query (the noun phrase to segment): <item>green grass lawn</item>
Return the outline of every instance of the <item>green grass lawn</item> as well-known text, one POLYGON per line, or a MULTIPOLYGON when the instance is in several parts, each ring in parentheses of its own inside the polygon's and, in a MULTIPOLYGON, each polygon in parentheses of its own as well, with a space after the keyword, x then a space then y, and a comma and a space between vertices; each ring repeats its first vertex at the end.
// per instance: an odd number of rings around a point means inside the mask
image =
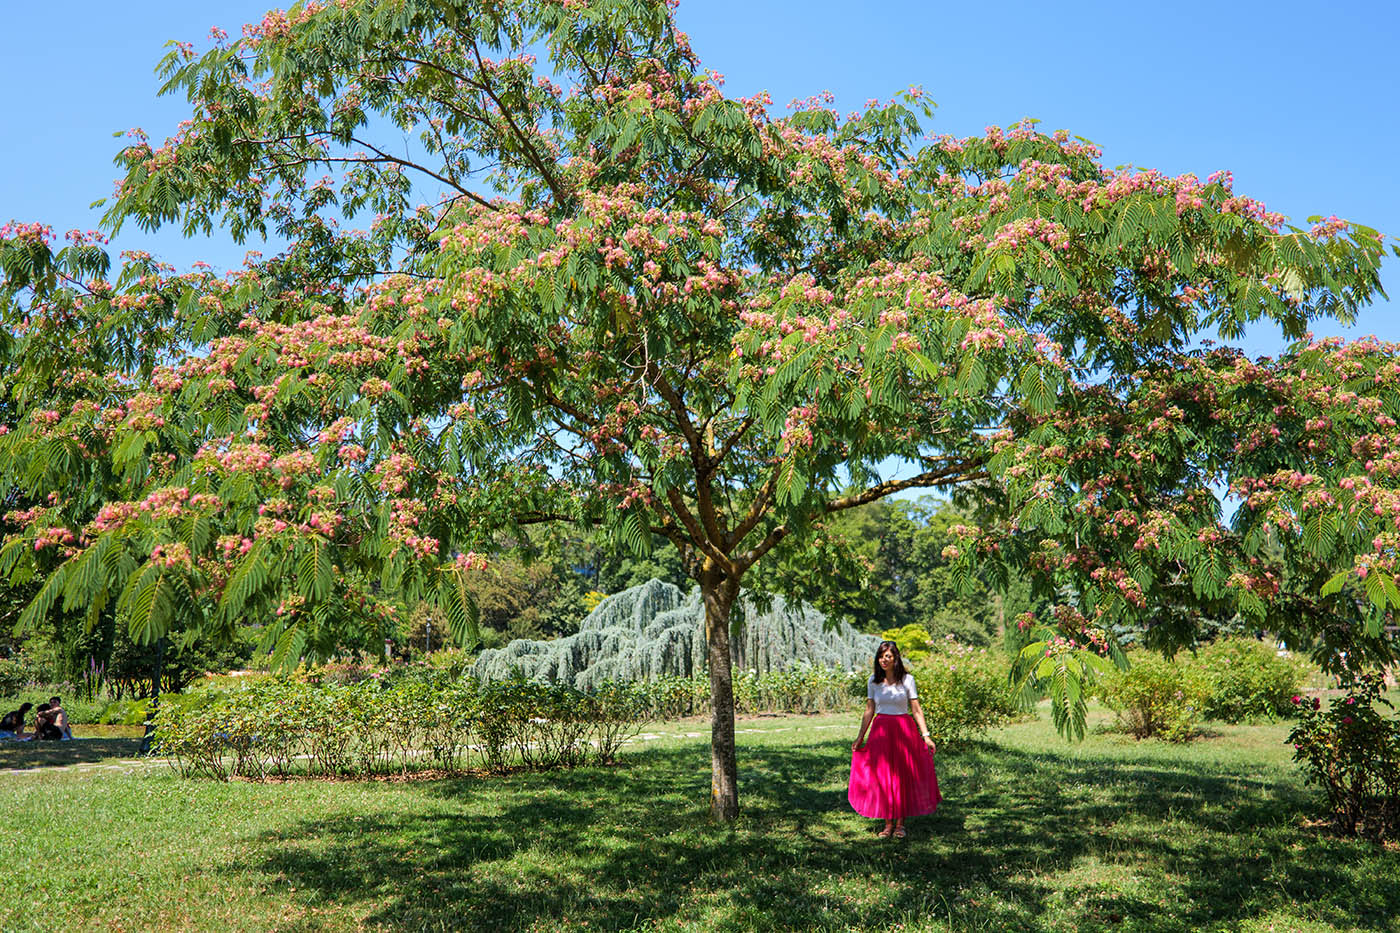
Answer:
POLYGON ((1400 929, 1400 854, 1314 828, 1318 800, 1299 781, 1280 725, 1225 727, 1185 748, 1095 733, 1080 745, 1067 744, 1043 721, 1019 724, 938 757, 944 803, 936 815, 911 822, 910 840, 883 842, 845 804, 845 778, 856 720, 853 716, 761 717, 739 722, 742 819, 732 830, 708 822, 709 759, 703 723, 667 724, 626 749, 617 767, 442 781, 254 784, 181 781, 164 768, 129 761, 131 739, 112 739, 64 767, 22 760, 41 751, 0 748, 0 854, 13 889, 0 906, 1 930, 650 930, 1345 930, 1400 929))

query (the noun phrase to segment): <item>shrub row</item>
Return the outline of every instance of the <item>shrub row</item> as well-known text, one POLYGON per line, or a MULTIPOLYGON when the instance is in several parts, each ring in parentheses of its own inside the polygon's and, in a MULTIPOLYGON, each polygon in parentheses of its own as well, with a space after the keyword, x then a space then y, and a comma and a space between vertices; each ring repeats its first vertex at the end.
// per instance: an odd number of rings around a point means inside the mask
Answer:
MULTIPOLYGON (((927 725, 936 741, 946 743, 962 740, 1014 719, 1020 712, 1009 683, 1010 663, 1001 653, 949 643, 938 643, 922 658, 908 665, 916 680, 927 725)), ((854 671, 799 665, 784 671, 762 673, 747 671, 737 673, 734 679, 735 706, 737 714, 857 711, 863 706, 870 670, 862 668, 854 671)), ((710 709, 709 682, 706 674, 687 678, 667 676, 644 686, 650 714, 662 720, 707 714, 710 709)))
POLYGON ((15 697, 31 688, 43 685, 46 681, 45 673, 34 658, 27 653, 21 652, 10 657, 0 658, 0 697, 15 697))
POLYGON ((1195 735, 1204 719, 1235 723, 1248 719, 1281 719, 1293 714, 1292 698, 1304 684, 1309 667, 1296 659, 1281 657, 1269 644, 1248 638, 1229 638, 1207 645, 1193 655, 1170 660, 1145 650, 1132 653, 1130 669, 1110 675, 1101 685, 1100 696, 1116 712, 1123 727, 1137 738, 1157 737, 1170 741, 1187 741, 1195 735))
POLYGON ((157 715, 157 749, 182 775, 261 780, 271 776, 357 776, 426 770, 460 773, 477 767, 497 771, 518 767, 546 769, 612 761, 619 746, 645 723, 648 709, 642 691, 631 685, 612 685, 590 695, 555 685, 513 682, 479 685, 465 679, 426 675, 389 684, 373 679, 353 683, 319 684, 287 679, 271 679, 222 695, 211 694, 203 706, 164 706, 157 715))
MULTIPOLYGON (((709 713, 709 681, 706 675, 609 686, 589 694, 561 686, 518 681, 478 684, 462 676, 458 666, 377 671, 359 666, 333 665, 291 678, 269 678, 229 691, 204 691, 164 698, 157 721, 158 749, 185 776, 260 778, 285 775, 354 776, 429 769, 458 773, 471 769, 550 768, 611 761, 622 743, 650 719, 672 719, 709 713)), ((995 652, 946 644, 910 667, 916 675, 927 722, 935 739, 946 745, 1012 719, 1018 712, 1007 683, 1008 661, 995 652)), ((800 665, 777 673, 737 672, 734 683, 737 713, 857 711, 863 702, 869 672, 800 665)))
MULTIPOLYGON (((853 709, 865 695, 866 673, 844 671, 836 668, 796 665, 788 670, 761 673, 754 671, 737 671, 733 679, 736 713, 743 715, 762 713, 811 713, 853 709)), ((690 677, 664 676, 643 686, 649 711, 654 718, 666 720, 708 714, 710 710, 710 687, 708 673, 690 677)))

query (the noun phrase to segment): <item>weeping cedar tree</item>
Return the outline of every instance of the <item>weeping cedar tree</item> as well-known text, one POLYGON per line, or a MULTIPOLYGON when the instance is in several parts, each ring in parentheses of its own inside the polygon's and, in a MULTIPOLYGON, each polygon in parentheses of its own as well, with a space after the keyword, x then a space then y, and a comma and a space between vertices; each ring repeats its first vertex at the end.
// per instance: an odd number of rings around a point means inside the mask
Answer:
MULTIPOLYGON (((1267 625, 1384 652, 1375 616, 1400 603, 1393 576, 1396 382, 1390 348, 1300 345, 1278 363, 1190 351, 1204 332, 1232 337, 1262 318, 1298 339, 1318 315, 1348 319, 1377 293, 1383 246, 1374 231, 1331 218, 1303 231, 1233 190, 1231 180, 1103 168, 1093 144, 1025 122, 969 139, 923 139, 929 108, 916 88, 842 119, 819 97, 775 117, 767 97, 729 99, 677 29, 670 4, 645 0, 344 0, 276 13, 202 53, 177 43, 161 65, 166 91, 189 98, 190 120, 158 147, 137 134, 118 155, 125 172, 105 222, 280 239, 286 250, 225 276, 174 272, 136 254, 110 280, 103 245, 81 235, 59 250, 41 225, 5 229, 6 389, 23 411, 0 441, 3 480, 38 501, 0 551, 0 569, 16 581, 43 579, 26 624, 55 609, 116 612, 145 641, 177 625, 219 631, 242 619, 264 620, 264 645, 289 664, 383 623, 386 593, 435 600, 460 637, 473 628, 465 587, 491 540, 526 540, 526 526, 548 522, 597 526, 639 553, 658 535, 674 543, 703 596, 712 705, 713 815, 728 822, 738 814, 730 650, 732 614, 741 586, 820 599, 825 569, 852 558, 828 519, 904 489, 959 489, 983 511, 948 555, 964 572, 1029 573, 1042 594, 1069 594, 1026 650, 1028 682, 1049 684, 1061 728, 1083 730, 1083 689, 1114 651, 1104 634, 1115 620, 1164 606, 1236 608, 1267 625), (1250 498, 1235 528, 1223 527, 1210 483, 1224 477, 1250 498), (1307 509, 1324 495, 1373 507, 1317 519, 1307 509), (1348 434, 1365 412, 1364 451, 1348 434), (366 231, 339 225, 374 215, 366 231)), ((1162 619, 1163 646, 1190 642, 1189 624, 1162 619)))

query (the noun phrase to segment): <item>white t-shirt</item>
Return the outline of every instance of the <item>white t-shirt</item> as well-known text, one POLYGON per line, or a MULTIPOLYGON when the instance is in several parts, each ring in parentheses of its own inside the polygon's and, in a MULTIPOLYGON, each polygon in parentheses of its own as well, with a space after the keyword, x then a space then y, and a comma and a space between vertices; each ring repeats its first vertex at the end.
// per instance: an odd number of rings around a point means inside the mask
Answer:
POLYGON ((877 683, 872 676, 867 685, 867 696, 875 701, 877 714, 900 715, 909 713, 909 700, 919 697, 912 674, 906 674, 901 684, 895 684, 888 681, 877 683))

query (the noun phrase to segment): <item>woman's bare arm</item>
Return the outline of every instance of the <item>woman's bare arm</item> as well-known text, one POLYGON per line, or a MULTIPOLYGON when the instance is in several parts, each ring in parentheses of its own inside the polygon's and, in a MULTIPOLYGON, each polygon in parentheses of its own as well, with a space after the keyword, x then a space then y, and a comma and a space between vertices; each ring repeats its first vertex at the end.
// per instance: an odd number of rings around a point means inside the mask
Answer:
POLYGON ((864 746, 867 731, 875 715, 875 704, 873 699, 867 697, 867 701, 858 736, 852 746, 853 750, 857 750, 864 746))
POLYGON ((936 753, 936 744, 932 739, 923 714, 921 705, 916 697, 910 700, 910 710, 918 725, 921 734, 930 750, 936 753))

